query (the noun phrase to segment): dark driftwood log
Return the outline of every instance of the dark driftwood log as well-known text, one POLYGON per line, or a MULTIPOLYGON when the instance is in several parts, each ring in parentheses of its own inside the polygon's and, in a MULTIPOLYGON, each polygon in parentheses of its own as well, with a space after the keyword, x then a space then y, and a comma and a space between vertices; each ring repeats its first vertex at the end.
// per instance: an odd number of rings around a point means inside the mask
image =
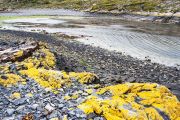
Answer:
POLYGON ((39 47, 39 44, 36 42, 28 42, 30 43, 25 43, 21 44, 16 47, 11 47, 2 51, 0 51, 0 62, 4 62, 15 61, 20 61, 29 56, 39 47))

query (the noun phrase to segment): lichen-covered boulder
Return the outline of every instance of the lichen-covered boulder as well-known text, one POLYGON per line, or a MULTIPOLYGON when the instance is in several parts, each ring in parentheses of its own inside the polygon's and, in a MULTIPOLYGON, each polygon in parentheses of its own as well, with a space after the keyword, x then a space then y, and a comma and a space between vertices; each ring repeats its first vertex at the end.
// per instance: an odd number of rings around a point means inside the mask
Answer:
POLYGON ((180 119, 180 103, 176 97, 164 86, 158 85, 159 84, 141 83, 125 83, 127 84, 122 84, 111 86, 105 87, 97 90, 96 94, 97 95, 89 96, 85 102, 78 106, 81 110, 82 110, 87 114, 93 113, 104 116, 107 120, 130 120, 134 119, 139 120, 176 120, 180 119))

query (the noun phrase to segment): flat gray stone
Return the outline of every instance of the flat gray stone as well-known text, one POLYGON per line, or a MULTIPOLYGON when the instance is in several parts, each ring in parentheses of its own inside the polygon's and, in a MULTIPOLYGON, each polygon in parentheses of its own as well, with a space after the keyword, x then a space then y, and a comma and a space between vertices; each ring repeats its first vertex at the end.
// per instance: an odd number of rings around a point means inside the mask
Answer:
POLYGON ((9 116, 12 116, 15 111, 16 110, 12 108, 8 108, 6 111, 9 116))
POLYGON ((40 106, 38 104, 34 104, 30 107, 35 110, 36 109, 38 108, 36 107, 40 106))
POLYGON ((48 103, 45 107, 45 108, 48 112, 52 112, 54 110, 56 109, 52 106, 52 105, 48 103))
POLYGON ((19 98, 21 99, 17 99, 12 102, 17 106, 21 105, 26 103, 26 98, 19 98))
POLYGON ((58 107, 61 108, 65 105, 62 104, 58 104, 58 107))

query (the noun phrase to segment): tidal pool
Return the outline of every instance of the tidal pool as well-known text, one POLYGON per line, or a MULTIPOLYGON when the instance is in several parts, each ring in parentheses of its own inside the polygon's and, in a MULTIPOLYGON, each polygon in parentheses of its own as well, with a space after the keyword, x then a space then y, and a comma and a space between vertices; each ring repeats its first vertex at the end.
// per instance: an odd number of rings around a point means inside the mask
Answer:
MULTIPOLYGON (((148 23, 138 22, 130 22, 124 21, 115 16, 94 16, 83 13, 80 13, 72 11, 72 15, 69 10, 67 11, 56 10, 56 15, 44 17, 34 18, 26 17, 28 18, 19 18, 8 20, 2 20, 1 29, 6 29, 22 31, 33 32, 38 32, 45 31, 49 33, 56 33, 60 32, 69 35, 73 35, 77 36, 82 35, 90 37, 86 37, 75 39, 85 44, 89 44, 94 46, 98 46, 106 49, 123 53, 143 60, 147 59, 151 59, 151 61, 169 66, 176 66, 180 65, 180 37, 179 33, 180 29, 180 26, 176 25, 169 25, 148 23), (66 15, 65 13, 69 13, 66 15)), ((23 11, 18 11, 18 14, 24 15, 27 14, 23 11)), ((7 15, 14 15, 16 13, 7 13, 7 15)), ((47 15, 51 15, 52 11, 47 15)), ((46 13, 42 12, 43 16, 46 13)), ((3 15, 6 15, 4 12, 3 15)))

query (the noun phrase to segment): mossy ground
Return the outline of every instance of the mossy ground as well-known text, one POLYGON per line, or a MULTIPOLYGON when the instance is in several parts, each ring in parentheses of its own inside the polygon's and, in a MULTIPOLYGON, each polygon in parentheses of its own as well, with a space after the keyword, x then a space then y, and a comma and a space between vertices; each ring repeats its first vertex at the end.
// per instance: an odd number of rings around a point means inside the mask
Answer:
POLYGON ((29 7, 40 8, 62 8, 73 9, 84 10, 88 9, 91 11, 99 11, 104 10, 108 11, 115 10, 127 12, 138 11, 158 12, 170 12, 168 11, 174 12, 178 12, 179 10, 179 0, 172 0, 174 1, 166 0, 127 0, 129 1, 121 0, 80 0, 32 0, 34 1, 26 2, 5 2, 1 4, 0 3, 0 7, 5 8, 25 8, 29 7))
POLYGON ((43 15, 39 16, 37 15, 35 16, 0 16, 0 25, 1 27, 3 23, 1 23, 5 20, 10 20, 17 19, 30 18, 44 18, 45 17, 46 18, 50 16, 41 16, 43 15))
POLYGON ((45 17, 49 17, 47 16, 41 16, 43 15, 39 16, 35 15, 37 16, 0 16, 0 21, 5 20, 17 19, 22 18, 40 18, 43 17, 41 18, 45 17))

